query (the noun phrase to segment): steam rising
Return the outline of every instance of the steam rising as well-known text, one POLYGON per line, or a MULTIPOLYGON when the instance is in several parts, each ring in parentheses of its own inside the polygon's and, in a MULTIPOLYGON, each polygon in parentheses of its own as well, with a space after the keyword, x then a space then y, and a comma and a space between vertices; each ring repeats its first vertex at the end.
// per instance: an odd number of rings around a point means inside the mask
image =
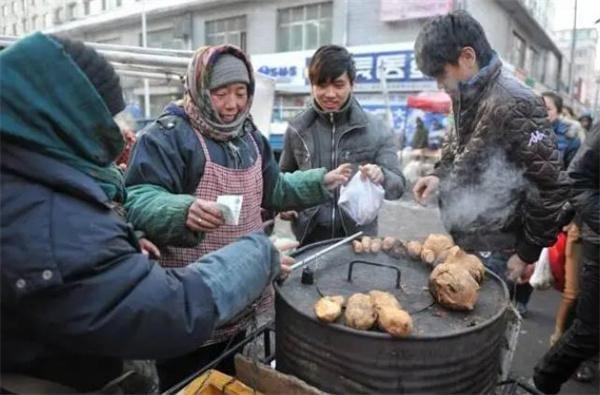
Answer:
POLYGON ((500 230, 513 215, 528 183, 524 176, 524 169, 519 168, 507 160, 503 151, 494 151, 478 165, 479 169, 460 169, 458 174, 454 174, 444 181, 441 189, 443 202, 442 217, 447 229, 462 232, 474 232, 479 228, 500 230))

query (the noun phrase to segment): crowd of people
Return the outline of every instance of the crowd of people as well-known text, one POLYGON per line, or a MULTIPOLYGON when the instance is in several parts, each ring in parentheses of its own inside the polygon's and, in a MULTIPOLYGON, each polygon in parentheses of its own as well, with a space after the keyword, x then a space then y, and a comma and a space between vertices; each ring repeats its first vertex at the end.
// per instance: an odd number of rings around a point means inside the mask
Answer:
MULTIPOLYGON (((391 133, 380 120, 364 111, 352 92, 357 72, 352 56, 344 46, 324 45, 313 54, 308 69, 312 98, 308 108, 289 123, 279 164, 249 114, 255 87, 252 66, 246 53, 231 45, 201 47, 189 62, 182 99, 173 103, 136 138, 122 131, 114 118, 125 108, 118 76, 112 66, 90 46, 64 38, 35 32, 0 52, 1 214, 2 305, 1 350, 2 388, 5 393, 95 392, 99 393, 164 391, 188 377, 246 335, 247 327, 259 311, 272 305, 272 280, 285 276, 294 260, 278 250, 264 232, 261 208, 279 213, 291 226, 300 245, 348 235, 360 230, 369 235, 377 235, 377 219, 360 224, 339 205, 340 187, 355 175, 384 189, 386 199, 399 199, 407 188, 391 133), (155 360, 159 386, 153 375, 132 371, 128 360, 155 360), (234 196, 238 209, 224 210, 223 203, 234 196)), ((418 203, 437 202, 447 231, 461 248, 479 255, 487 267, 505 280, 521 306, 525 306, 531 292, 527 279, 543 248, 554 245, 562 228, 568 226, 570 242, 579 245, 580 253, 570 256, 582 267, 572 324, 558 324, 551 347, 532 373, 536 388, 545 393, 556 393, 582 362, 598 354, 599 128, 589 117, 577 121, 565 114, 561 97, 549 91, 540 97, 507 73, 479 23, 466 12, 458 11, 429 20, 421 29, 414 47, 419 68, 452 97, 455 125, 444 142, 440 159, 431 173, 417 180, 412 191, 418 203)), ((225 373, 233 370, 231 358, 218 365, 225 373)), ((564 293, 573 299, 573 286, 567 285, 564 293)))

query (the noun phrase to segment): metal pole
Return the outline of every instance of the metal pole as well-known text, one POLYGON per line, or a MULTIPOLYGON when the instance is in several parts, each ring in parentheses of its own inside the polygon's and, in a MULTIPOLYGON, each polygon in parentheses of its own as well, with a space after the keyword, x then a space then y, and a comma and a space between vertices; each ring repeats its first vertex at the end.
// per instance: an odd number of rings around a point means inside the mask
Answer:
MULTIPOLYGON (((144 84, 144 111, 146 119, 151 117, 150 104, 149 82, 149 78, 144 78, 143 82, 144 84)), ((145 0, 142 0, 142 16, 141 14, 142 22, 142 45, 145 49, 147 46, 147 36, 146 13, 146 4, 145 0)))
POLYGON ((577 34, 576 35, 577 25, 577 6, 578 0, 574 0, 574 15, 573 22, 572 35, 570 55, 570 62, 568 86, 569 97, 573 98, 574 89, 573 84, 574 67, 575 59, 576 38, 577 34))

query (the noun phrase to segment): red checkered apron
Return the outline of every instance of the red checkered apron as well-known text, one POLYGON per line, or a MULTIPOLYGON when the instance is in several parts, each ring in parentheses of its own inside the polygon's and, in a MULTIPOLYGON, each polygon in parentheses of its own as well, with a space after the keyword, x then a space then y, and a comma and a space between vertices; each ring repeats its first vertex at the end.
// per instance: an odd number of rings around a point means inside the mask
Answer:
MULTIPOLYGON (((262 222, 260 210, 263 193, 262 160, 259 150, 254 138, 250 135, 257 154, 257 159, 253 165, 246 169, 231 169, 220 165, 212 161, 203 136, 197 132, 198 137, 205 157, 204 173, 195 191, 195 197, 209 201, 216 201, 219 195, 243 195, 242 205, 238 225, 223 225, 213 232, 206 233, 204 238, 200 244, 193 248, 185 248, 167 247, 161 254, 160 264, 165 267, 184 267, 206 254, 222 248, 240 237, 262 228, 262 222)), ((246 328, 256 311, 268 308, 273 302, 272 287, 267 288, 258 302, 246 310, 230 323, 225 326, 215 330, 211 339, 206 344, 216 343, 227 340, 242 330, 246 328)))

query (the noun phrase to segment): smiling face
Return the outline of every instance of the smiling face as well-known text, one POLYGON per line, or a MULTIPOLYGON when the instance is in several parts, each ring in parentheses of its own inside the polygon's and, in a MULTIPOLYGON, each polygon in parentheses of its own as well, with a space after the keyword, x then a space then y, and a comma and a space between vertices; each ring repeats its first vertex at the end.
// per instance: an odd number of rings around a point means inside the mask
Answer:
POLYGON ((316 102, 321 108, 323 110, 327 112, 334 112, 339 110, 346 102, 351 94, 352 84, 347 72, 345 72, 335 79, 323 84, 316 84, 312 85, 312 92, 316 102))
POLYGON ((226 124, 232 123, 240 113, 244 111, 248 103, 248 86, 244 83, 233 83, 211 90, 210 93, 211 101, 214 108, 217 112, 222 121, 226 124))

